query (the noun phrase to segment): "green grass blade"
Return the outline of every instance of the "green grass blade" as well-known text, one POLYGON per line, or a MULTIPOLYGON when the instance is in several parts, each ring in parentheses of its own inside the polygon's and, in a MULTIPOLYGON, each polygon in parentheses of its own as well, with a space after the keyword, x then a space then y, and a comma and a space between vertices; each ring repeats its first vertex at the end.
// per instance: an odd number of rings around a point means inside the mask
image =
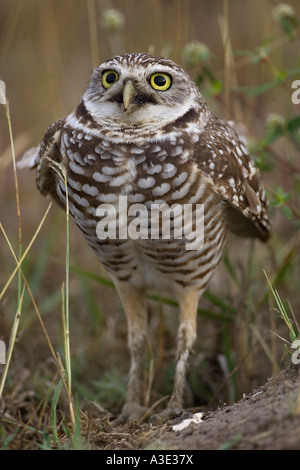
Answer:
POLYGON ((225 253, 223 259, 224 264, 230 276, 238 287, 240 288, 241 286, 240 282, 237 275, 236 274, 235 269, 232 264, 227 253, 225 253))
POLYGON ((52 433, 54 442, 55 442, 59 449, 61 446, 57 430, 57 406, 62 386, 63 386, 63 382, 64 381, 60 380, 55 390, 51 404, 51 407, 50 416, 52 433))
POLYGON ((203 297, 210 301, 212 304, 221 308, 222 308, 222 310, 229 312, 234 315, 236 314, 236 309, 223 300, 223 299, 209 291, 210 290, 206 290, 203 295, 203 297))
POLYGON ((289 334, 291 342, 292 342, 298 338, 298 336, 293 327, 293 325, 289 318, 288 314, 282 301, 277 291, 272 285, 265 271, 264 271, 268 284, 274 299, 276 303, 280 313, 289 331, 289 334))

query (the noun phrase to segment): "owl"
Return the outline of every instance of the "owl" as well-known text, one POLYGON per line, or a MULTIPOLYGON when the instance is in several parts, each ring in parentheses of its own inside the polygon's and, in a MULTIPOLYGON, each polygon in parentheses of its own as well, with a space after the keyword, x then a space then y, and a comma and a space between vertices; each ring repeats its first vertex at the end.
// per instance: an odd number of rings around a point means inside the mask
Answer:
POLYGON ((255 237, 266 242, 270 233, 267 200, 258 170, 249 154, 245 143, 236 133, 232 126, 212 114, 197 87, 185 71, 171 60, 142 53, 131 53, 111 58, 94 70, 89 84, 79 104, 71 114, 56 121, 48 128, 39 147, 24 156, 21 166, 36 167, 37 186, 42 195, 49 196, 65 209, 68 196, 69 211, 77 226, 113 280, 121 300, 127 318, 130 365, 127 397, 117 423, 138 420, 146 414, 143 402, 143 357, 146 341, 148 308, 145 293, 150 290, 169 290, 179 303, 179 322, 177 340, 177 352, 173 391, 165 409, 152 417, 152 423, 162 423, 182 414, 186 372, 191 351, 196 338, 196 323, 198 302, 221 259, 228 232, 243 237, 255 237), (152 208, 159 209, 159 216, 152 225, 152 208), (65 169, 65 180, 57 171, 57 164, 65 169), (189 210, 183 227, 183 208, 189 210))

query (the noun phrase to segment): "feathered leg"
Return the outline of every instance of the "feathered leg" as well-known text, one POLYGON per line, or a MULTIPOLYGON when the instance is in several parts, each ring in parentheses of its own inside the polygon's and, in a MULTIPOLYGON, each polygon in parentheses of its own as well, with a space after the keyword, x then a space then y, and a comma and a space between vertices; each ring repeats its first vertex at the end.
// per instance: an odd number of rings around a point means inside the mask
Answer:
POLYGON ((146 413, 146 408, 142 406, 142 388, 143 360, 146 342, 147 324, 147 304, 145 300, 145 293, 141 290, 134 290, 132 287, 118 281, 116 281, 117 288, 126 314, 128 327, 128 345, 130 353, 130 362, 129 381, 126 401, 116 422, 120 423, 128 421, 132 421, 140 419, 146 413))
POLYGON ((173 392, 166 409, 160 413, 152 416, 151 421, 152 424, 161 424, 171 419, 181 415, 183 411, 183 398, 186 380, 186 374, 188 366, 188 360, 196 338, 197 308, 199 299, 202 293, 196 288, 189 288, 177 293, 179 304, 180 312, 177 345, 177 356, 173 392))

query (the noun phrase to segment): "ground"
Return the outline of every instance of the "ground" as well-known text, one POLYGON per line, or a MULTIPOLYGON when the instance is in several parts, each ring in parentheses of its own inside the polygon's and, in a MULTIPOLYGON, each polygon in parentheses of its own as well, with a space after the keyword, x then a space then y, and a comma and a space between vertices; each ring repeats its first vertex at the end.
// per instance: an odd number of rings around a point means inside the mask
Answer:
POLYGON ((230 406, 223 405, 214 411, 204 413, 203 420, 200 424, 191 424, 186 428, 180 431, 174 431, 172 428, 175 422, 166 424, 162 427, 150 428, 148 424, 113 427, 101 424, 101 420, 94 419, 90 439, 93 448, 114 450, 119 449, 134 450, 141 449, 156 450, 209 450, 226 449, 249 450, 291 450, 300 449, 300 370, 298 366, 293 366, 282 371, 276 376, 269 379, 266 384, 245 396, 239 401, 230 406))

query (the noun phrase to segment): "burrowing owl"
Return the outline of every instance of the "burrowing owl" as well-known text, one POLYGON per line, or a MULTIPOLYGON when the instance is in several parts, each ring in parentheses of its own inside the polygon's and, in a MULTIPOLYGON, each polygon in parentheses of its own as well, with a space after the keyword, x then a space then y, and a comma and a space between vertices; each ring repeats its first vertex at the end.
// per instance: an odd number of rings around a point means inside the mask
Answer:
POLYGON ((230 125, 211 114, 197 87, 183 70, 170 60, 145 54, 132 53, 110 59, 96 69, 79 105, 71 114, 53 123, 48 129, 36 153, 24 158, 25 165, 37 168, 37 185, 42 194, 49 195, 65 208, 66 190, 64 182, 53 168, 52 161, 61 163, 66 169, 70 214, 114 281, 126 312, 128 327, 128 340, 131 362, 127 397, 118 421, 139 419, 145 410, 142 405, 142 357, 146 342, 147 308, 145 293, 148 289, 170 289, 178 301, 180 310, 174 389, 166 409, 157 417, 160 422, 181 414, 187 362, 196 336, 196 314, 198 302, 222 256, 228 230, 239 236, 247 236, 267 240, 270 233, 265 192, 256 169, 244 143, 230 125), (163 210, 154 237, 150 229, 151 217, 146 217, 155 204, 169 208, 192 206, 190 225, 195 227, 196 206, 205 208, 201 219, 204 229, 203 244, 196 249, 189 249, 187 234, 175 237, 175 222, 181 214, 171 210, 169 237, 163 234, 163 210), (128 232, 120 236, 120 218, 125 221, 126 227, 142 212, 148 223, 135 231, 133 236, 128 232), (103 236, 98 224, 105 219, 107 227, 117 229, 103 236), (108 216, 111 207, 115 210, 108 216))

